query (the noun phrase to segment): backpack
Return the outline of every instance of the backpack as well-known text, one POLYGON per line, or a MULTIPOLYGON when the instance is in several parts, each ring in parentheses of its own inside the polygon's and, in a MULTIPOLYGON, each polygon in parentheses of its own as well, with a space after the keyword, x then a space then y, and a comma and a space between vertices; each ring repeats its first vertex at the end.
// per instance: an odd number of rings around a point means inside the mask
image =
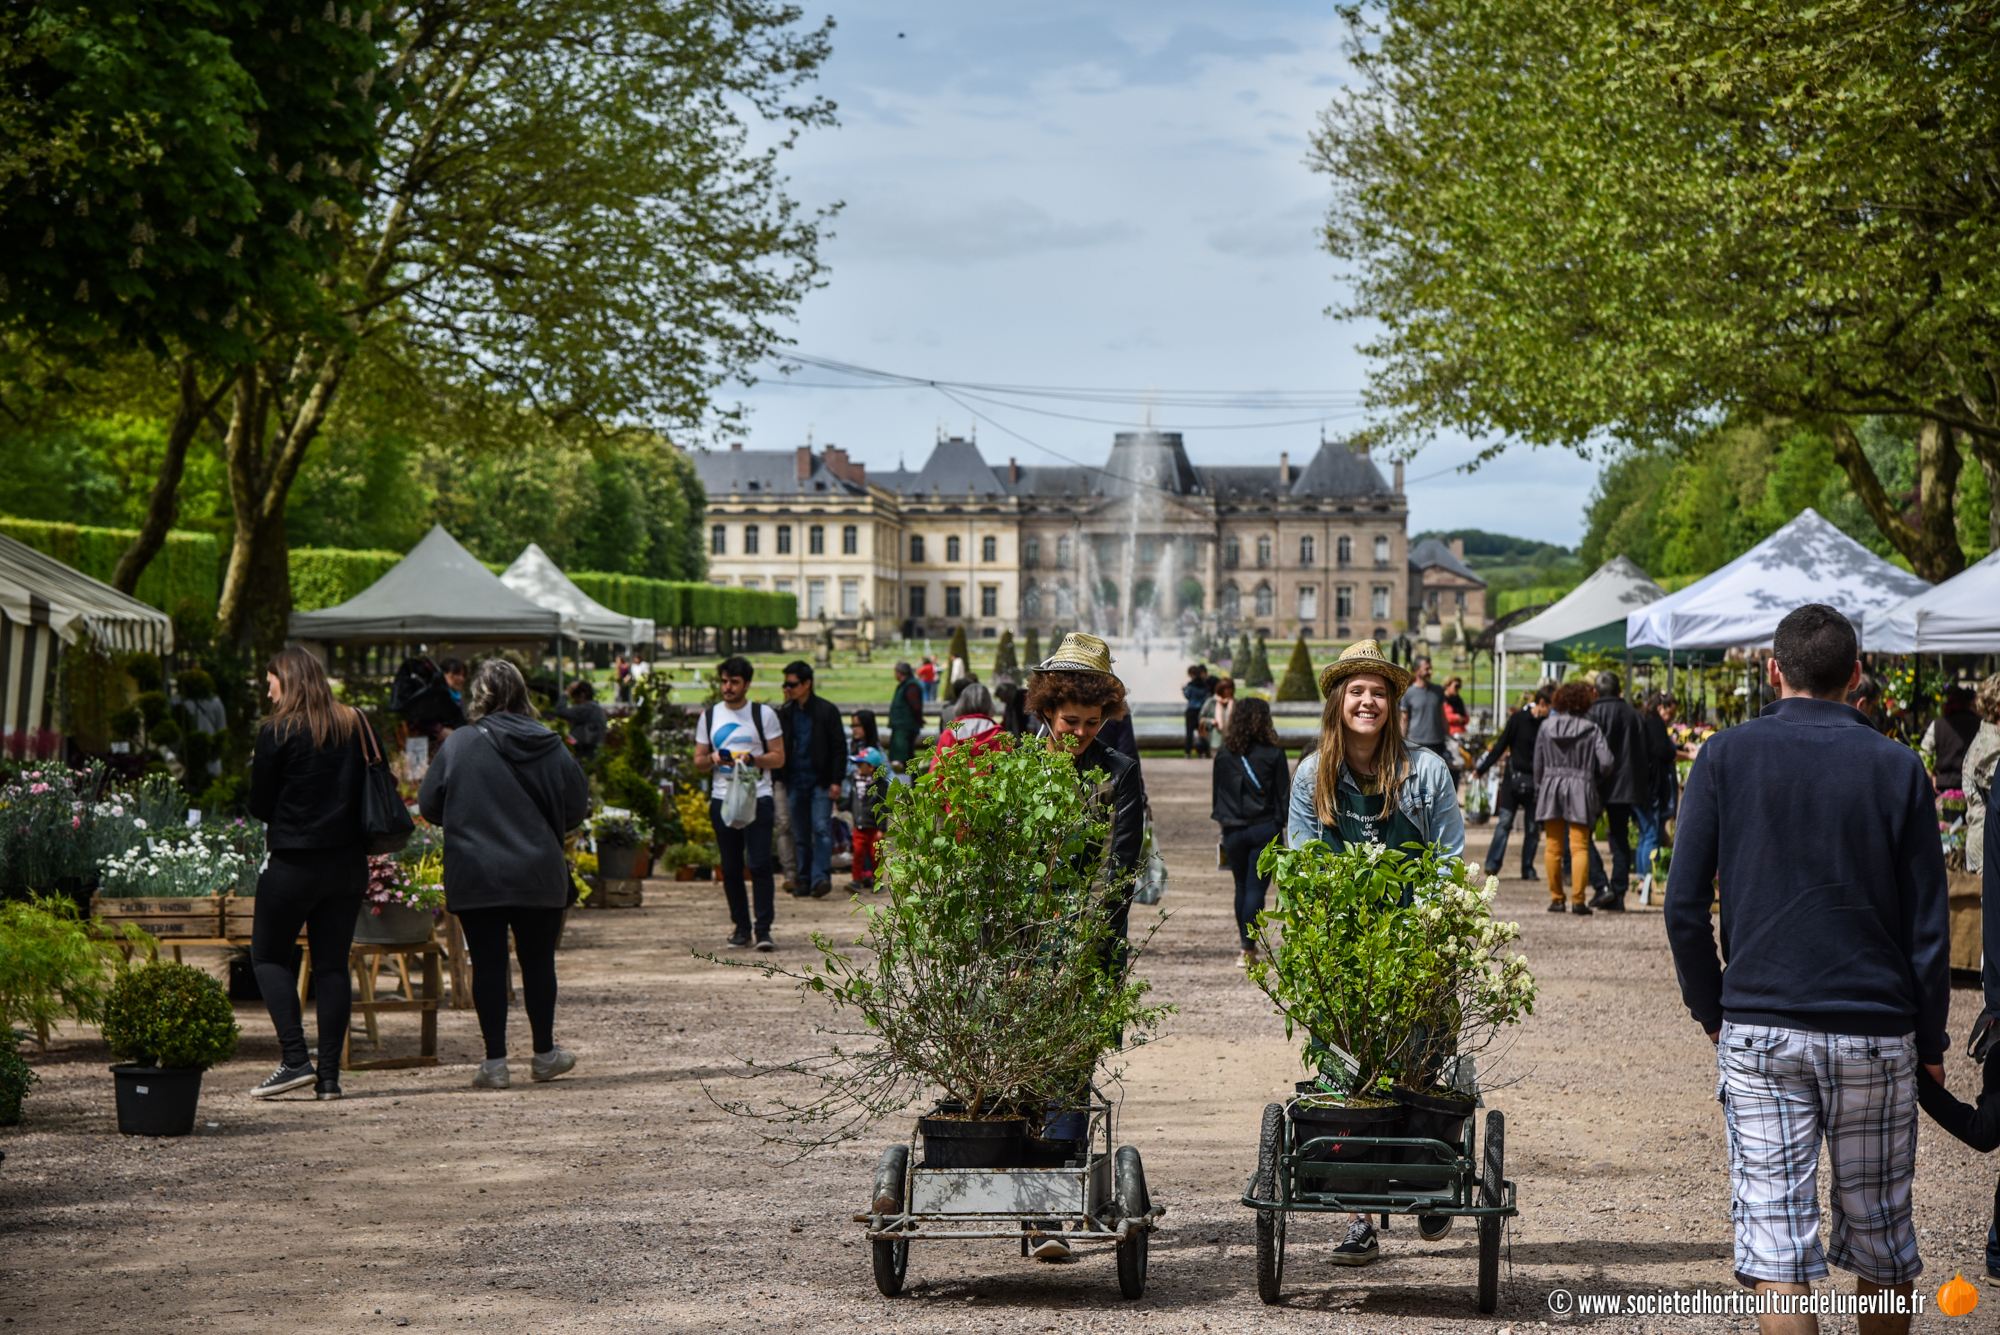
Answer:
MULTIPOLYGON (((762 726, 762 711, 771 707, 752 703, 750 711, 753 729, 761 748, 768 749, 768 742, 762 726)), ((716 707, 714 703, 707 707, 702 716, 703 723, 710 736, 710 743, 712 750, 714 736, 713 717, 716 707)))

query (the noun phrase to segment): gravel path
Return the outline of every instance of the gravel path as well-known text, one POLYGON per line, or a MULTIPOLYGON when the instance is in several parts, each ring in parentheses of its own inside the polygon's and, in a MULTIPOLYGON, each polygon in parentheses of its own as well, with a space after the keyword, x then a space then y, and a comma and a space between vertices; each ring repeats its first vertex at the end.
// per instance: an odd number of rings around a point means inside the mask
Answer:
MULTIPOLYGON (((1236 1202, 1254 1158, 1259 1112, 1300 1074, 1279 1022, 1234 965, 1228 874, 1215 871, 1206 764, 1147 761, 1156 818, 1173 873, 1169 918, 1142 967, 1179 1010, 1160 1042, 1133 1055, 1124 1085, 1120 1140, 1141 1147, 1155 1202, 1168 1205, 1142 1302, 1121 1302, 1108 1252, 1060 1266, 1022 1260, 1006 1243, 934 1243, 913 1248, 906 1296, 879 1298, 851 1212, 863 1207, 880 1144, 908 1133, 900 1124, 865 1145, 792 1164, 760 1144, 757 1126, 719 1112, 702 1091, 739 1092, 743 1058, 780 1059, 810 1050, 812 1015, 778 985, 692 957, 727 933, 717 885, 650 882, 645 909, 573 914, 563 955, 559 1036, 582 1055, 573 1077, 496 1092, 468 1087, 479 1050, 471 1012, 443 1014, 440 1069, 349 1075, 345 1102, 253 1101, 242 1093, 276 1061, 262 1009, 245 1005, 240 1059, 208 1074, 197 1133, 184 1140, 127 1140, 116 1133, 104 1050, 91 1034, 70 1035, 46 1058, 23 1125, 0 1133, 0 1317, 16 1331, 351 1331, 397 1328, 494 1332, 830 1331, 1217 1331, 1342 1327, 1509 1332, 1585 1322, 1550 1315, 1550 1291, 1629 1294, 1729 1288, 1728 1191, 1711 1049, 1680 1005, 1657 911, 1575 918, 1544 913, 1541 886, 1503 882, 1502 909, 1521 920, 1542 996, 1488 1102, 1508 1115, 1508 1166, 1523 1204, 1504 1253, 1500 1312, 1483 1318, 1474 1310, 1475 1244, 1468 1228, 1426 1245, 1404 1220, 1384 1235, 1384 1261, 1358 1273, 1325 1264, 1335 1220, 1295 1227, 1282 1307, 1266 1309, 1255 1296, 1251 1215, 1236 1202)), ((1995 1167, 1924 1123, 1916 1205, 1931 1292, 1956 1269, 1978 1274, 1995 1167)), ((805 930, 842 925, 848 905, 781 898, 778 937, 794 959, 805 930)), ((1589 1318, 1596 1330, 1746 1329, 1743 1318, 1589 1318)), ((1973 991, 1954 996, 1953 1031, 1961 1036, 1978 1008, 1973 991)), ((1962 1058, 1948 1064, 1954 1089, 1970 1091, 1977 1075, 1962 1058)), ((387 1018, 392 1044, 414 1042, 410 1017, 387 1018)))

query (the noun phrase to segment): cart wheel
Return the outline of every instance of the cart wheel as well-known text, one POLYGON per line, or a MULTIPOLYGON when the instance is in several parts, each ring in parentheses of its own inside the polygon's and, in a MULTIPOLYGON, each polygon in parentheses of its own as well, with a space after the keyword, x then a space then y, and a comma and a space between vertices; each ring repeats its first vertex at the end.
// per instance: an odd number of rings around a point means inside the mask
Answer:
MULTIPOLYGON (((886 1148, 879 1161, 870 1206, 871 1213, 896 1213, 902 1210, 910 1147, 905 1143, 886 1148)), ((907 1269, 908 1243, 906 1239, 877 1240, 872 1243, 872 1267, 878 1290, 885 1296, 897 1296, 902 1290, 907 1269)))
MULTIPOLYGON (((1279 1301, 1284 1263, 1286 1216, 1283 1210, 1259 1209, 1256 1220, 1256 1254, 1258 1293, 1264 1304, 1275 1304, 1279 1301)), ((1282 1104, 1270 1103, 1263 1112, 1257 1172, 1253 1180, 1254 1196, 1271 1201, 1277 1198, 1279 1162, 1283 1149, 1285 1114, 1282 1104)))
MULTIPOLYGON (((1498 1214, 1480 1217, 1478 1225, 1478 1310, 1483 1314, 1492 1314, 1497 1304, 1499 1256, 1503 1220, 1498 1214)), ((1480 1197, 1480 1204, 1491 1209, 1504 1204, 1504 1116, 1499 1110, 1488 1113, 1480 1197)))
MULTIPOLYGON (((1140 1153, 1134 1146, 1123 1146, 1117 1152, 1114 1168, 1115 1199, 1118 1215, 1123 1219, 1146 1216, 1150 1210, 1150 1199, 1146 1188, 1140 1153)), ((1143 1295, 1147 1274, 1150 1228, 1140 1228, 1130 1240, 1117 1245, 1117 1266, 1120 1291, 1124 1298, 1136 1300, 1143 1295)))

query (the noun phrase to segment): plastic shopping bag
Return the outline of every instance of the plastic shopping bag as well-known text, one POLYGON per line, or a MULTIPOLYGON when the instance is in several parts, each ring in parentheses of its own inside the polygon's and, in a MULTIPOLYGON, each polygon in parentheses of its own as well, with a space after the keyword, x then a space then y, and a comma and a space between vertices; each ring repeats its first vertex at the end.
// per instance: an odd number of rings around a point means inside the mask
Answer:
POLYGON ((1168 888, 1168 872, 1166 864, 1156 845, 1150 819, 1146 823, 1141 866, 1134 894, 1134 902, 1151 906, 1159 903, 1168 888))
POLYGON ((738 763, 731 769, 726 785, 721 811, 724 823, 732 829, 744 829, 753 824, 757 816, 756 770, 746 760, 738 763))

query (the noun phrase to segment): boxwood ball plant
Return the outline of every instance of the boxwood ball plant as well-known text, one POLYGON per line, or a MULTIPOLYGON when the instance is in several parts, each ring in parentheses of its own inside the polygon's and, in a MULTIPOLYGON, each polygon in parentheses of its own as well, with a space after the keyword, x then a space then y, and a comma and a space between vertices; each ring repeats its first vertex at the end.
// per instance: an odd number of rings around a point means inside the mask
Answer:
POLYGON ((860 932, 843 943, 815 933, 816 962, 804 969, 745 963, 796 980, 803 1004, 831 1004, 832 1018, 815 1026, 828 1043, 821 1053, 783 1063, 750 1063, 752 1072, 804 1075, 818 1088, 810 1097, 776 1096, 768 1106, 723 1102, 728 1109, 772 1120, 771 1140, 808 1149, 846 1139, 932 1093, 961 1105, 969 1117, 1029 1114, 1075 1102, 1112 1055, 1146 1041, 1171 1008, 1146 1002, 1149 987, 1129 966, 1142 942, 1128 946, 1111 928, 1113 910, 1130 895, 1130 877, 1113 873, 1104 852, 1109 821, 1069 757, 1026 743, 979 753, 948 751, 911 785, 891 785, 878 883, 887 898, 857 903, 860 932))
POLYGON ((240 1032, 225 990, 203 970, 177 963, 157 962, 126 972, 116 981, 104 1009, 102 1032, 114 1056, 137 1065, 162 1068, 205 1068, 228 1060, 234 1053, 240 1032))

